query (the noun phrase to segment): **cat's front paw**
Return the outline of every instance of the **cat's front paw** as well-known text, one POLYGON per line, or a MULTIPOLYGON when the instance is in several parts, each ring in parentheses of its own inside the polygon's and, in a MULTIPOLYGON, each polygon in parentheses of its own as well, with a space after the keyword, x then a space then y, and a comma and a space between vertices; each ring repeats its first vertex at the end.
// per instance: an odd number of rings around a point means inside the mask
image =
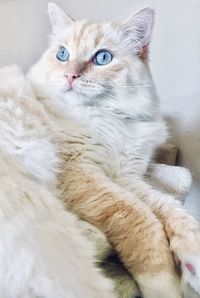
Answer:
POLYGON ((190 287, 195 291, 191 297, 187 297, 185 293, 185 298, 192 298, 193 296, 196 297, 200 296, 200 253, 199 251, 199 255, 187 256, 183 262, 182 260, 182 266, 181 264, 182 272, 182 288, 183 286, 184 293, 188 292, 187 288, 190 287))
MULTIPOLYGON (((185 231, 182 235, 174 236, 174 238, 170 244, 173 252, 180 262, 181 266, 182 276, 181 281, 183 292, 190 286, 194 291, 194 295, 200 296, 200 229, 197 225, 196 227, 197 228, 185 231)), ((184 295, 185 298, 193 298, 193 296, 189 297, 184 295)))
POLYGON ((150 175, 150 179, 155 183, 157 187, 161 186, 160 187, 170 193, 174 194, 177 198, 181 198, 188 193, 189 190, 192 182, 192 178, 191 174, 187 168, 176 166, 171 166, 163 164, 155 164, 151 169, 150 175))

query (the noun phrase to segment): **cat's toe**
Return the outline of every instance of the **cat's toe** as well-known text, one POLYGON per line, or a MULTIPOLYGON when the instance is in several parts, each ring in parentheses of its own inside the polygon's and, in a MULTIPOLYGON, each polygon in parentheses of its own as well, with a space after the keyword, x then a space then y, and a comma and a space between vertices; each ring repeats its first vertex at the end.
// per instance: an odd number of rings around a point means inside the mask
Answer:
MULTIPOLYGON (((195 297, 200 297, 200 255, 196 256, 190 256, 186 257, 184 261, 182 263, 182 284, 184 292, 186 292, 188 291, 187 286, 188 288, 188 284, 194 291, 194 295, 190 298, 195 297)), ((187 298, 187 296, 184 297, 187 298)))

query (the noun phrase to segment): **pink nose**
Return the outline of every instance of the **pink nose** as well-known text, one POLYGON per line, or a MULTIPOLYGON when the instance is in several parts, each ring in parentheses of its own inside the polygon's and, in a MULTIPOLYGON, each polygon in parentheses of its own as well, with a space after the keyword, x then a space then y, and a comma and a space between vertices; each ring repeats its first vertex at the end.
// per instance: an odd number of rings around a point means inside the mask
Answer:
POLYGON ((80 74, 67 74, 66 76, 71 87, 73 81, 77 78, 80 77, 80 74))

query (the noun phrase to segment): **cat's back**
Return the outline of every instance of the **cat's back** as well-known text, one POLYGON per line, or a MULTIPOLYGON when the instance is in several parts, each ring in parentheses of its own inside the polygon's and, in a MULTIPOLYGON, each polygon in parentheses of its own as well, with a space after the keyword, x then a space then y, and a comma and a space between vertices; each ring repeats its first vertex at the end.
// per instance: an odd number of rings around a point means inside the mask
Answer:
POLYGON ((55 179, 55 171, 57 160, 54 146, 51 140, 53 130, 51 126, 51 122, 41 104, 36 99, 33 91, 22 71, 18 66, 11 66, 0 68, 0 149, 11 155, 18 159, 28 173, 41 180, 46 182, 50 182, 55 179))

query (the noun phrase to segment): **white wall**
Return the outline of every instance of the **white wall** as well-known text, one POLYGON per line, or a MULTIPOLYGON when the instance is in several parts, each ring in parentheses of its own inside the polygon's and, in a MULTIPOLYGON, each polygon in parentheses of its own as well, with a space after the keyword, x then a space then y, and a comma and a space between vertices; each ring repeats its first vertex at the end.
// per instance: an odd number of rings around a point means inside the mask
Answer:
MULTIPOLYGON (((200 76, 200 0, 154 0, 150 1, 136 0, 60 0, 55 0, 55 2, 61 5, 70 14, 75 18, 88 18, 91 20, 120 20, 124 19, 128 16, 136 9, 150 4, 156 9, 157 17, 151 50, 151 67, 153 75, 162 104, 162 109, 165 115, 171 119, 174 142, 177 143, 181 150, 180 158, 182 163, 192 170, 196 182, 193 188, 193 195, 188 204, 195 210, 195 205, 190 205, 191 201, 196 201, 196 207, 198 204, 200 211, 200 202, 198 198, 200 179, 200 76)), ((48 0, 0 0, 0 64, 20 63, 25 69, 38 58, 45 48, 47 43, 47 33, 49 29, 48 19, 46 13, 48 0)))

